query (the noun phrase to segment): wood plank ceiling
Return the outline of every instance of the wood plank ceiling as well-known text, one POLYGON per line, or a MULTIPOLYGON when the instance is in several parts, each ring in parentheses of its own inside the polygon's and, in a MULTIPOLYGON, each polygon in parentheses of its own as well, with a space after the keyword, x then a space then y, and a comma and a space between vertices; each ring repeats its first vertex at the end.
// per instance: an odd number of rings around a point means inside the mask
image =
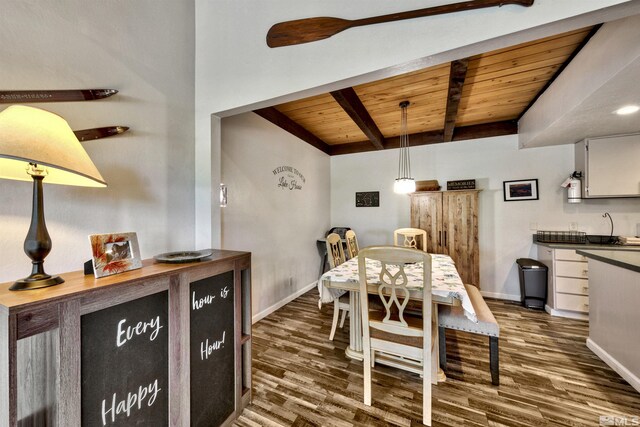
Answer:
POLYGON ((395 148, 399 146, 400 124, 400 101, 410 100, 408 111, 408 130, 412 146, 511 134, 517 133, 517 121, 572 59, 599 27, 595 26, 485 53, 479 55, 365 84, 257 110, 259 115, 326 153, 334 155, 395 148))

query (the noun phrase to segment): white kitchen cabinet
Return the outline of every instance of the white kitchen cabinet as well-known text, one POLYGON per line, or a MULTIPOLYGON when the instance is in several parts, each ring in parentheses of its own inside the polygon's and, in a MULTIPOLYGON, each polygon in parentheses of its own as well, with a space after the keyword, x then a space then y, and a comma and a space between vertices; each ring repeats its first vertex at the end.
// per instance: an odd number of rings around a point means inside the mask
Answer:
POLYGON ((553 249, 539 244, 538 249, 538 259, 548 267, 548 293, 546 309, 550 314, 557 316, 587 319, 589 308, 588 264, 586 258, 578 254, 572 249, 553 249))
POLYGON ((640 159, 640 134, 631 134, 593 138, 588 138, 575 144, 575 170, 583 172, 582 187, 582 198, 634 197, 640 197, 640 168, 638 168, 638 159, 640 159))
POLYGON ((588 278, 588 265, 586 262, 576 261, 567 261, 559 260, 556 256, 555 261, 555 273, 556 277, 568 277, 586 279, 588 278))

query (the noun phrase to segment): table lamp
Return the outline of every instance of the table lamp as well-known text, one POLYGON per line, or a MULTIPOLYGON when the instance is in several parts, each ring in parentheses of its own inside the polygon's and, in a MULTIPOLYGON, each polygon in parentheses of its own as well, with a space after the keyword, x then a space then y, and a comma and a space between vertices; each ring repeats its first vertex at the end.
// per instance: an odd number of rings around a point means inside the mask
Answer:
POLYGON ((32 261, 32 274, 14 283, 9 289, 14 290, 36 289, 59 284, 65 281, 58 276, 52 276, 45 273, 43 263, 51 249, 52 243, 45 224, 43 200, 43 181, 48 183, 92 187, 106 187, 104 180, 65 120, 56 114, 36 108, 18 105, 12 105, 0 113, 0 178, 28 181, 33 180, 33 202, 31 222, 24 244, 24 251, 32 261))

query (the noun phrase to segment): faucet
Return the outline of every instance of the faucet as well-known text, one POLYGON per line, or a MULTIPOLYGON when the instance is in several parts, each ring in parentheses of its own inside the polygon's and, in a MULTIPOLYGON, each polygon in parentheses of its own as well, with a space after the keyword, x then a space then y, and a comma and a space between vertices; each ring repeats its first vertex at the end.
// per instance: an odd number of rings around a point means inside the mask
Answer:
POLYGON ((601 216, 604 218, 608 217, 610 221, 611 225, 611 229, 610 234, 609 243, 611 243, 613 242, 613 238, 614 226, 613 221, 611 215, 607 212, 606 212, 601 216))

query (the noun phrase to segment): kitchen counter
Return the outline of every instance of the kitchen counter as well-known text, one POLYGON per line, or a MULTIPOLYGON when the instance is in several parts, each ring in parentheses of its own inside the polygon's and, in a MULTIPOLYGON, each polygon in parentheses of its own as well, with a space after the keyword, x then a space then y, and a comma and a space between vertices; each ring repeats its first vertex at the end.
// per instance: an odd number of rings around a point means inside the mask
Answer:
POLYGON ((576 250, 578 254, 586 257, 588 261, 589 279, 589 337, 587 341, 587 347, 632 385, 636 390, 640 391, 640 331, 640 311, 637 306, 640 299, 640 253, 629 251, 599 250, 576 250))
POLYGON ((535 235, 533 235, 533 243, 537 245, 548 247, 554 249, 562 249, 585 250, 596 250, 619 251, 640 252, 640 246, 627 245, 611 244, 573 243, 554 243, 538 242, 535 235))
POLYGON ((640 272, 640 254, 638 250, 634 251, 606 250, 585 250, 577 249, 577 253, 586 257, 619 267, 637 272, 640 272))

